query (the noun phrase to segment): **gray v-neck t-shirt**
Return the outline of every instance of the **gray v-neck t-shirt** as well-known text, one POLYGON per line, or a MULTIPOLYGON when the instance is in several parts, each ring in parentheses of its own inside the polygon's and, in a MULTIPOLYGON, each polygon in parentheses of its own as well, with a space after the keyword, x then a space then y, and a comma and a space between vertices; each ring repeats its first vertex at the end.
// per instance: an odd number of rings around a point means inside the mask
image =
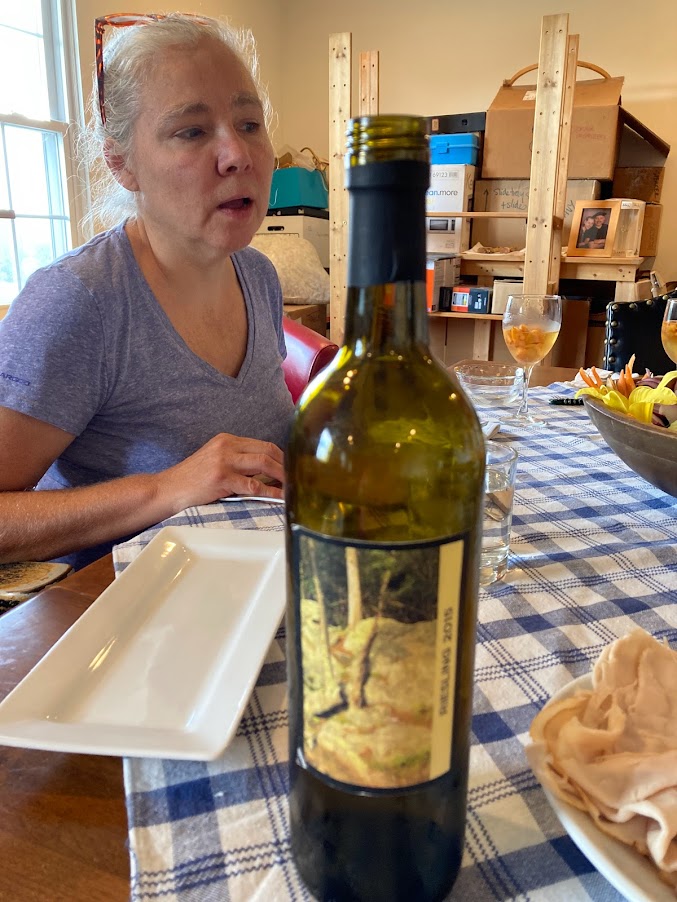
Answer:
POLYGON ((75 435, 75 439, 41 479, 38 490, 86 485, 135 473, 157 472, 180 462, 220 432, 266 440, 284 447, 294 407, 280 366, 286 354, 282 324, 282 297, 276 272, 268 259, 251 247, 235 253, 232 258, 245 301, 248 321, 248 338, 245 358, 236 377, 224 375, 191 351, 169 321, 141 272, 122 224, 33 274, 0 325, 0 404, 49 423, 75 435))

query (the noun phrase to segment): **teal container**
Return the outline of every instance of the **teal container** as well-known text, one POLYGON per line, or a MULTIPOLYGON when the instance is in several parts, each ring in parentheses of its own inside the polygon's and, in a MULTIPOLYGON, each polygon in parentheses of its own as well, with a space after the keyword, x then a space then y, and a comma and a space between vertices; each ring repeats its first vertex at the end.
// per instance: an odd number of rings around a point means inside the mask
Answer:
POLYGON ((277 170, 273 173, 269 209, 277 209, 302 206, 323 209, 328 208, 328 193, 320 172, 316 170, 310 171, 300 167, 291 167, 277 170))
POLYGON ((430 136, 429 140, 431 164, 435 165, 444 164, 461 164, 476 165, 479 147, 479 137, 474 134, 440 134, 430 136))

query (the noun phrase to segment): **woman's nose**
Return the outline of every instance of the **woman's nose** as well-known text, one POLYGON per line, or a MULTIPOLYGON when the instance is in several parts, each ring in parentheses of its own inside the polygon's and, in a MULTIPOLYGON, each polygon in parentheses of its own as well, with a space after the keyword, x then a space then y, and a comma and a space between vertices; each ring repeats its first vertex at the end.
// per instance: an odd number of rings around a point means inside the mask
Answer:
POLYGON ((252 167, 252 156, 246 139, 233 129, 229 129, 219 136, 219 141, 217 159, 217 167, 219 174, 223 175, 233 172, 246 171, 252 167))

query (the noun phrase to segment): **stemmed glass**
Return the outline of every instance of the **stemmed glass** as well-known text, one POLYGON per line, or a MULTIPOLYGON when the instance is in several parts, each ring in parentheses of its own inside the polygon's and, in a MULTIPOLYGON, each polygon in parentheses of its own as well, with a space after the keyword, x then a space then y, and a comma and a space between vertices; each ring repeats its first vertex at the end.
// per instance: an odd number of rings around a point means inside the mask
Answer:
POLYGON ((672 298, 667 301, 664 317, 661 328, 661 338, 664 350, 673 362, 677 364, 677 298, 672 298))
POLYGON ((512 425, 525 427, 544 426, 545 422, 530 415, 528 407, 528 390, 533 366, 543 360, 553 347, 560 331, 562 313, 560 296, 539 294, 509 295, 502 323, 504 340, 512 356, 524 369, 524 375, 522 401, 517 413, 507 421, 512 425))

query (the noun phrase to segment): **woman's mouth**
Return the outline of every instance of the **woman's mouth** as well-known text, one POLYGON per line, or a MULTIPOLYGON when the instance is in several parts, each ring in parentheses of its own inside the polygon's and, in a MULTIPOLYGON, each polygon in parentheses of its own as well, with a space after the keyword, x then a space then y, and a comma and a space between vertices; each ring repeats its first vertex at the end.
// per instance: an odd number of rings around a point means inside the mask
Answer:
POLYGON ((240 210, 249 208, 253 203, 251 197, 238 197, 219 204, 219 209, 234 210, 240 210))

